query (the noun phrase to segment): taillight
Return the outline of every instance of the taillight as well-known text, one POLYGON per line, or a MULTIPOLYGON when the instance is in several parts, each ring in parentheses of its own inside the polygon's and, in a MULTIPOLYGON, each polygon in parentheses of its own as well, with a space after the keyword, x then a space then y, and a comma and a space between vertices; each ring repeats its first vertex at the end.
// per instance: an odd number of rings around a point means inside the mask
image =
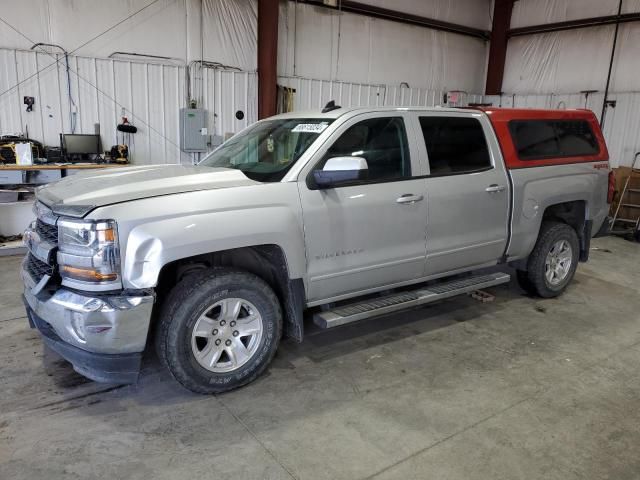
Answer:
POLYGON ((609 173, 608 180, 608 184, 607 203, 609 204, 613 203, 615 192, 615 185, 616 187, 615 176, 613 170, 610 170, 609 173))

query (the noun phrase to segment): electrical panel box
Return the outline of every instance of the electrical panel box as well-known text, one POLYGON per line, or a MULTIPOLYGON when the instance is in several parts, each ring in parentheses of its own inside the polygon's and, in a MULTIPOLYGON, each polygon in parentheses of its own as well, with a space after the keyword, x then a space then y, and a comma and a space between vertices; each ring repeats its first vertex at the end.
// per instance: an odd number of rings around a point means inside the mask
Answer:
POLYGON ((180 149, 184 152, 203 152, 207 151, 208 135, 208 131, 206 127, 206 109, 181 108, 180 111, 180 149))

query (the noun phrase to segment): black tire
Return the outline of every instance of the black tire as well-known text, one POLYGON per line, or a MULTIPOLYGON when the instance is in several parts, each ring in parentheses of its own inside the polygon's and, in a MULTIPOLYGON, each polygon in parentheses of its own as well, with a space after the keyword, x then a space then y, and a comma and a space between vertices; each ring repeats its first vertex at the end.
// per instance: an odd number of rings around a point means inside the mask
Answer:
POLYGON ((180 281, 172 290, 162 308, 155 340, 158 356, 174 378, 187 389, 197 393, 208 394, 225 392, 242 386, 256 379, 266 368, 272 360, 278 347, 282 332, 282 313, 278 299, 269 285, 257 276, 246 272, 225 268, 215 268, 192 274, 180 281), (196 360, 191 344, 191 335, 196 322, 204 312, 215 303, 226 298, 241 298, 253 303, 262 318, 262 334, 256 350, 245 364, 230 372, 214 372, 206 369, 196 360))
MULTIPOLYGON (((542 222, 539 235, 533 250, 528 259, 526 275, 524 282, 530 286, 532 293, 544 298, 551 298, 562 294, 573 278, 577 267, 579 255, 579 240, 575 230, 570 226, 564 223, 553 221, 542 222), (561 282, 555 285, 549 282, 545 274, 546 272, 545 263, 547 256, 554 245, 561 240, 566 240, 570 244, 572 257, 569 271, 561 282)), ((522 282, 519 284, 524 287, 522 282)))

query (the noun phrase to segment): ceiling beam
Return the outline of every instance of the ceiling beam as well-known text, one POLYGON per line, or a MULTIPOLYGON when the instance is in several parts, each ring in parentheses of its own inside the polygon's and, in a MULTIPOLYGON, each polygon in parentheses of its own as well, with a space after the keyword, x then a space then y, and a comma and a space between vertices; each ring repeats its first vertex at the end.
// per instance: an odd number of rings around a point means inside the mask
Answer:
POLYGON ((484 40, 488 40, 490 36, 490 32, 485 30, 475 28, 459 24, 447 22, 425 17, 374 6, 359 2, 348 0, 338 0, 336 7, 326 4, 321 0, 289 0, 298 3, 305 4, 351 13, 412 25, 478 38, 484 40))
POLYGON ((546 33, 593 27, 605 25, 612 25, 624 23, 640 21, 640 12, 638 13, 632 13, 617 15, 602 16, 589 18, 572 20, 547 24, 530 26, 511 29, 507 32, 509 37, 546 33))

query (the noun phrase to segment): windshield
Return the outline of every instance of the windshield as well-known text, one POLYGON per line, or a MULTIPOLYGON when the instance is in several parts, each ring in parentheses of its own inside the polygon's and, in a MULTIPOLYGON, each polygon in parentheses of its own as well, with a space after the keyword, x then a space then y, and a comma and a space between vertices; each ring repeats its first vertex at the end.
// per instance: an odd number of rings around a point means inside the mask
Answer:
POLYGON ((250 179, 262 182, 273 182, 280 181, 286 173, 315 140, 328 126, 332 120, 320 119, 297 119, 270 120, 257 123, 240 134, 235 136, 223 144, 202 160, 200 165, 212 167, 222 167, 239 169, 250 179))

